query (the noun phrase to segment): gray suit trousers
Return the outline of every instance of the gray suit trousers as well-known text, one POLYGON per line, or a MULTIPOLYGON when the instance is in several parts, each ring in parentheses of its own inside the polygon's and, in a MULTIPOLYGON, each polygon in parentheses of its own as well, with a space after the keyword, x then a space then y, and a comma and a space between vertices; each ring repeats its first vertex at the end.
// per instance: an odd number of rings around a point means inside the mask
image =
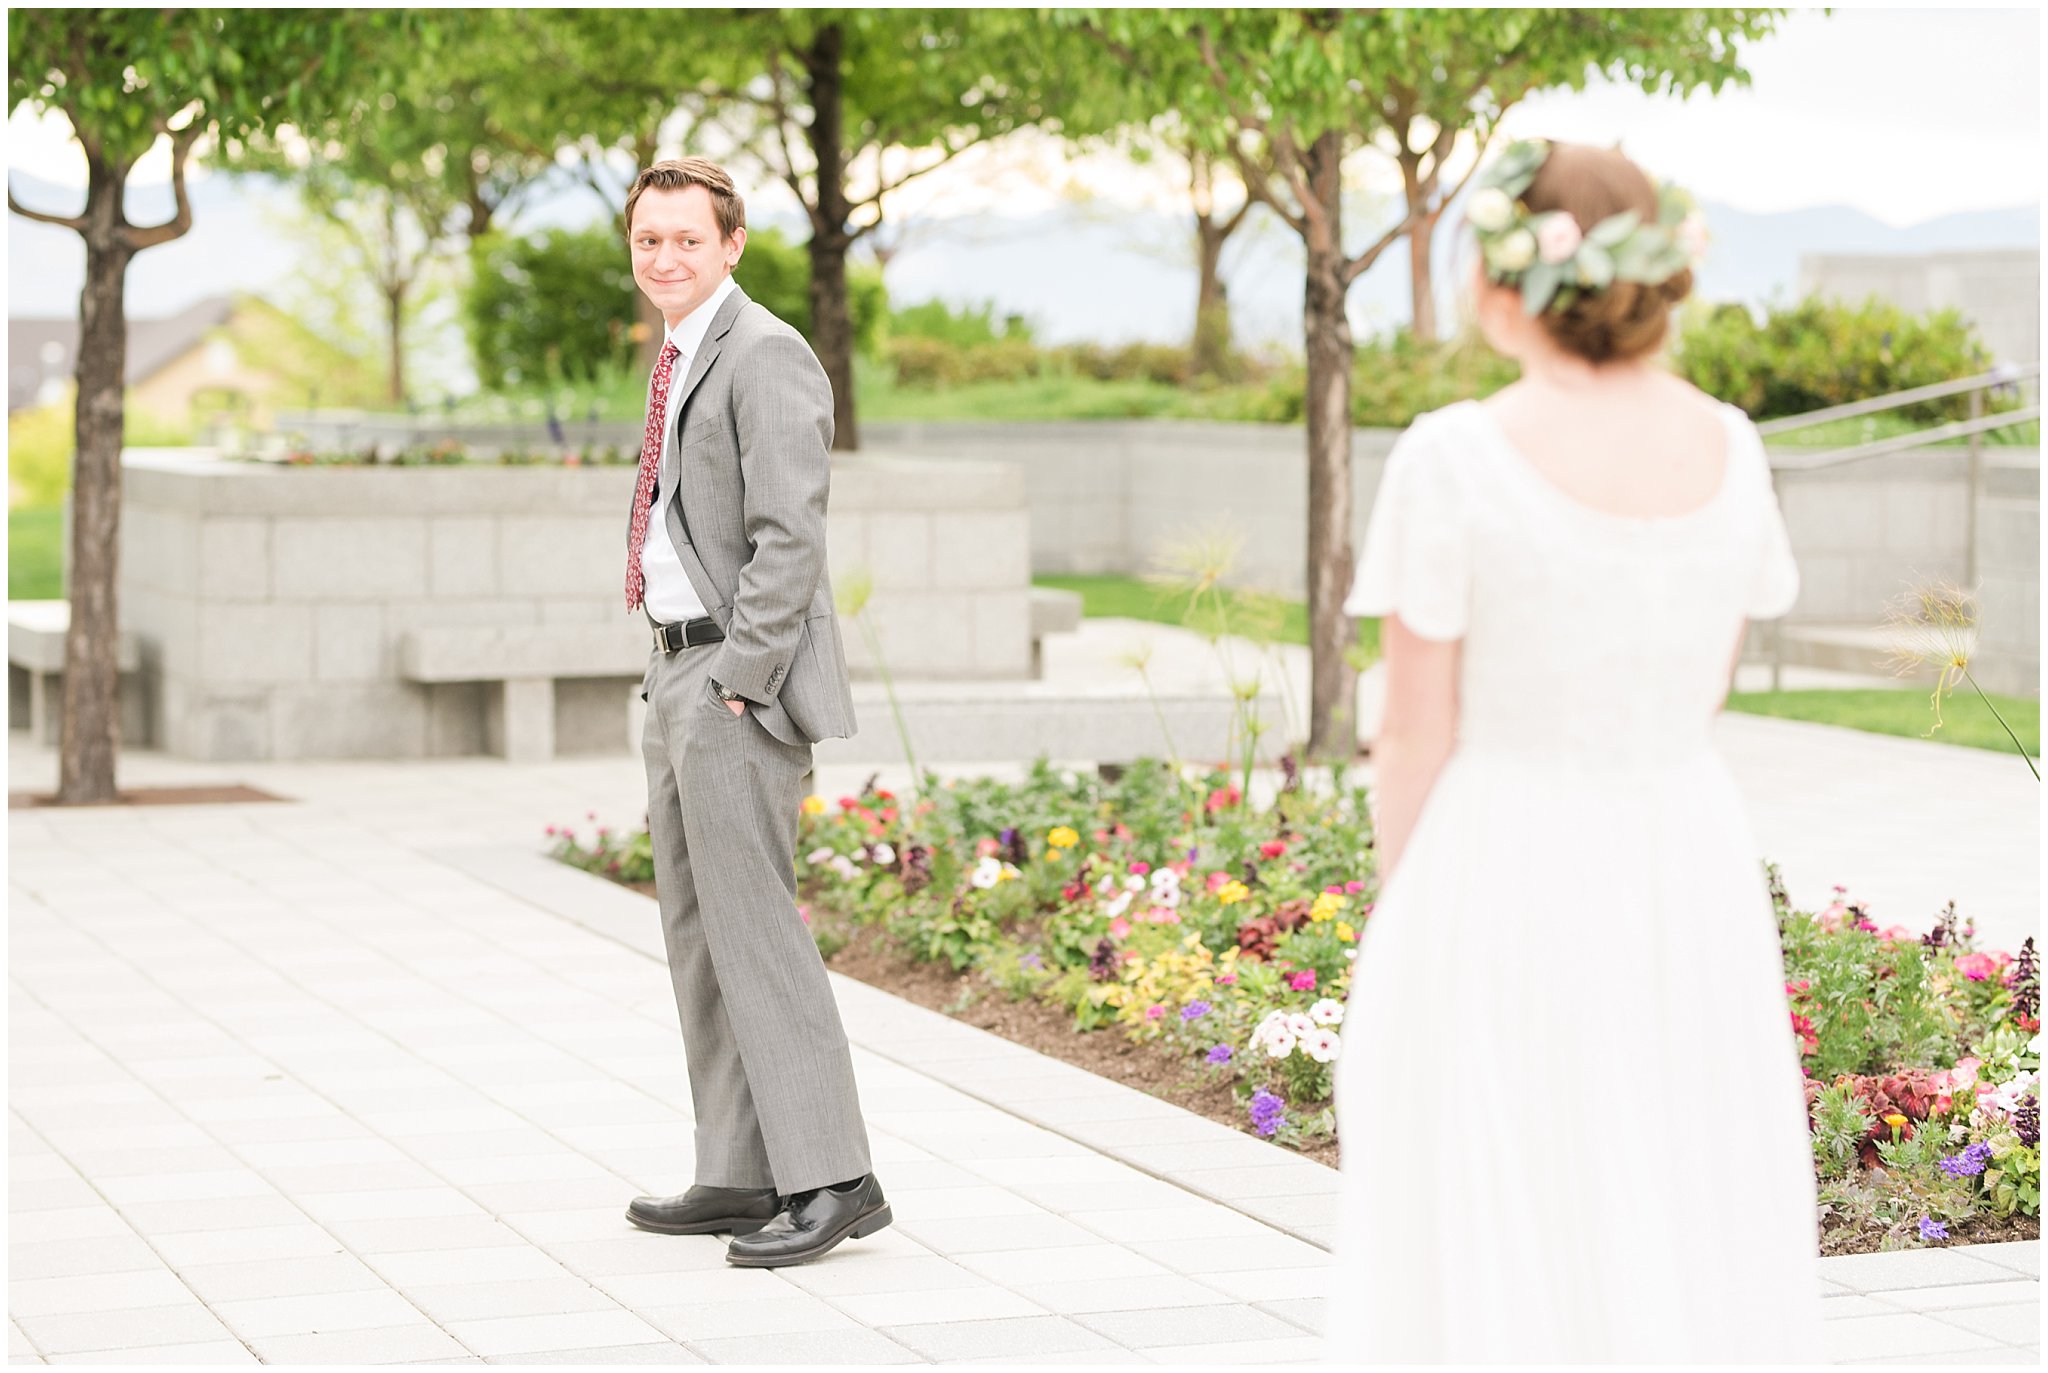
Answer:
POLYGON ((780 741, 749 713, 736 716, 709 683, 717 645, 703 645, 669 655, 656 651, 648 673, 643 753, 648 780, 649 818, 660 910, 690 1076, 695 1117, 695 1183, 736 1188, 774 1188, 784 1195, 857 1177, 873 1170, 846 1037, 821 957, 795 905, 794 847, 811 746, 780 741))

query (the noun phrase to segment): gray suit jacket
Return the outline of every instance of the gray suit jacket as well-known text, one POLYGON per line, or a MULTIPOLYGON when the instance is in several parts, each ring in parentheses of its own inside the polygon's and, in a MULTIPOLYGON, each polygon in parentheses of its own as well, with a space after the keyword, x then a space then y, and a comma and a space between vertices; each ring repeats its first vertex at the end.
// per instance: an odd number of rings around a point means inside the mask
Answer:
POLYGON ((826 560, 826 527, 834 401, 825 371, 801 335, 736 287, 719 308, 683 381, 677 423, 665 434, 661 498, 667 528, 691 585, 728 637, 716 647, 709 677, 754 703, 748 707, 771 734, 791 745, 853 735, 857 726, 826 560))

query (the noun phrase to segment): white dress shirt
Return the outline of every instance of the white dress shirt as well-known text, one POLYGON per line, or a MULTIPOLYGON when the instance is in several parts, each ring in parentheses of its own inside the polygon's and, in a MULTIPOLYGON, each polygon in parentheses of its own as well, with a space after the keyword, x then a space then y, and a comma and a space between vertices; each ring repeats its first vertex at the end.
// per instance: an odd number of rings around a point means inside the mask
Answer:
POLYGON ((679 622, 704 616, 708 612, 684 570, 662 513, 676 477, 679 456, 675 451, 675 429, 686 378, 718 309, 736 287, 729 275, 706 301, 667 330, 666 339, 680 350, 674 362, 664 418, 663 460, 654 497, 653 514, 640 558, 645 579, 644 602, 648 613, 659 623, 679 622))

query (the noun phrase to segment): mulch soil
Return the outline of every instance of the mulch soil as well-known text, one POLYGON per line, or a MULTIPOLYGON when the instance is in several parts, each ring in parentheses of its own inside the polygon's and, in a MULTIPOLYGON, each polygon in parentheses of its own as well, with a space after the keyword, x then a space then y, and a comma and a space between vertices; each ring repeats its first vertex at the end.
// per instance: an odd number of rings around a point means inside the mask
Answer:
MULTIPOLYGON (((1162 1051, 1112 1032, 1079 1032, 1070 1013, 1042 1002, 1012 999, 977 972, 957 973, 947 963, 916 961, 877 926, 848 924, 820 905, 811 905, 812 919, 847 941, 825 961, 832 970, 1031 1049, 1154 1096, 1252 1136, 1247 1114, 1227 1084, 1207 1079, 1198 1065, 1178 1065, 1162 1051)), ((2022 1216, 2002 1219, 1986 1215, 1951 1225, 1947 1247, 2039 1239, 2039 1218, 2022 1216)), ((1822 1255, 1878 1252, 1884 1235, 1880 1229, 1860 1230, 1838 1223, 1822 1230, 1822 1255)), ((1339 1164, 1339 1142, 1331 1138, 1292 1152, 1334 1168, 1339 1164)), ((634 883, 635 889, 652 896, 652 883, 634 883)))
MULTIPOLYGON (((291 799, 243 785, 216 785, 212 786, 154 787, 137 788, 119 791, 114 801, 101 804, 124 806, 283 803, 291 799)), ((19 809, 59 806, 54 793, 9 792, 9 809, 19 809)))

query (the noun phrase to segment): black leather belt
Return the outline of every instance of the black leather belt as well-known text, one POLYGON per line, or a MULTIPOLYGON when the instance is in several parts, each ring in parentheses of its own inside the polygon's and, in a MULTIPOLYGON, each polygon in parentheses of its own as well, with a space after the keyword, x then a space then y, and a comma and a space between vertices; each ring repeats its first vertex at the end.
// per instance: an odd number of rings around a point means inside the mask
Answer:
POLYGON ((692 647, 724 640, 726 635, 715 619, 707 616, 682 622, 662 623, 654 622, 649 616, 656 646, 666 653, 672 654, 692 647))

